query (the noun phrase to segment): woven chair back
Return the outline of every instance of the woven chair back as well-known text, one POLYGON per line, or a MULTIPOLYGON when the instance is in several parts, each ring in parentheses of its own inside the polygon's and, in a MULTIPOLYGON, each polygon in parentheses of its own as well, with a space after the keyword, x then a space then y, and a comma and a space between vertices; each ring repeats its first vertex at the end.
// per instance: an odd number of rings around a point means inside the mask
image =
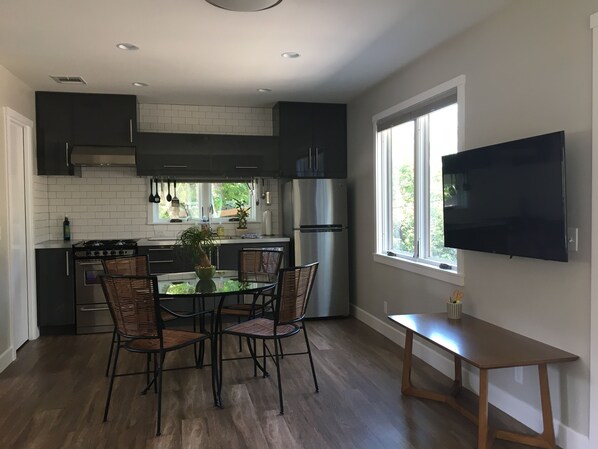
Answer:
POLYGON ((150 276, 129 276, 103 275, 101 279, 103 289, 117 332, 122 336, 129 338, 161 338, 161 324, 157 307, 159 297, 156 277, 150 276))
POLYGON ((238 277, 240 281, 257 282, 276 282, 283 257, 283 252, 275 250, 253 249, 244 249, 239 252, 238 277))
POLYGON ((318 262, 307 265, 289 268, 280 270, 278 284, 278 301, 276 307, 276 318, 277 324, 288 324, 303 320, 318 267, 318 262))
POLYGON ((130 257, 123 257, 111 259, 103 259, 102 261, 105 273, 111 275, 125 275, 148 276, 149 274, 148 260, 147 256, 134 256, 130 257))

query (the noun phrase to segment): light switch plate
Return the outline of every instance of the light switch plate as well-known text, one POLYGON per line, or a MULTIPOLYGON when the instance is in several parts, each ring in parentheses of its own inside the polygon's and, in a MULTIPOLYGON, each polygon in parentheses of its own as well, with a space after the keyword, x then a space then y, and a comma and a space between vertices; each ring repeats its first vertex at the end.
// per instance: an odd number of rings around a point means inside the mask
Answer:
POLYGON ((578 242, 578 228, 574 227, 569 227, 568 230, 568 247, 569 251, 572 251, 577 252, 579 247, 578 242))

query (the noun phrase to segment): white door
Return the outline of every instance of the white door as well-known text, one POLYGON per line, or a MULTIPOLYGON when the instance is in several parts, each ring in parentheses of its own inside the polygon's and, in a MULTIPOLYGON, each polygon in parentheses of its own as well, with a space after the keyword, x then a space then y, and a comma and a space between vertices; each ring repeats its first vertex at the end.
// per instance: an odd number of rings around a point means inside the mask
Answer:
POLYGON ((27 182, 32 181, 28 173, 31 168, 30 152, 32 147, 32 125, 29 120, 11 111, 6 111, 7 161, 8 174, 7 181, 8 205, 9 271, 9 283, 8 290, 10 301, 12 340, 13 353, 26 342, 36 332, 31 329, 32 314, 30 305, 33 299, 32 276, 34 272, 33 243, 30 237, 31 233, 31 219, 28 215, 28 211, 31 207, 29 199, 27 182))

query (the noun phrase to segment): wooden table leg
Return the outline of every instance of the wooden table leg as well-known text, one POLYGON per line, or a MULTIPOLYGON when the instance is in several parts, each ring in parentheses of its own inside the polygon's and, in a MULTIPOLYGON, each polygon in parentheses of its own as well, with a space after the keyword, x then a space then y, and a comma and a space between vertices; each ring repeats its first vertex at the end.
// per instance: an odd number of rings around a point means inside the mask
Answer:
POLYGON ((480 369, 479 380, 479 400, 478 423, 478 449, 487 449, 488 447, 488 369, 480 369))
POLYGON ((545 364, 538 365, 541 402, 543 422, 543 431, 541 436, 548 444, 550 448, 555 448, 555 438, 550 396, 547 369, 547 365, 545 364))
POLYGON ((405 342, 403 361, 402 379, 401 388, 401 392, 405 395, 411 387, 411 382, 410 378, 411 372, 412 355, 413 335, 413 331, 406 329, 405 342))
POLYGON ((454 355, 454 361, 455 377, 451 393, 453 396, 457 396, 461 392, 462 386, 462 360, 460 356, 454 355))

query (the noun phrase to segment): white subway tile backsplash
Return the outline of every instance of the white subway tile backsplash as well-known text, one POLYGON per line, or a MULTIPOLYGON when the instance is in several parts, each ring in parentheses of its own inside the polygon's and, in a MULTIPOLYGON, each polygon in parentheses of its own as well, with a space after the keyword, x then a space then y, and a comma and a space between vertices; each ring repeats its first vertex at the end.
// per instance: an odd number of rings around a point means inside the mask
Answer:
MULTIPOLYGON (((80 176, 34 176, 35 226, 36 242, 62 238, 62 222, 65 216, 70 217, 72 240, 107 238, 142 238, 156 236, 174 237, 190 224, 149 225, 147 197, 149 193, 148 179, 144 177, 137 177, 134 168, 124 167, 82 167, 80 176)), ((139 109, 139 131, 222 134, 272 135, 271 109, 228 106, 140 104, 139 109)), ((273 204, 267 207, 273 211, 273 222, 274 232, 279 232, 277 181, 270 180, 273 204)), ((236 225, 232 223, 223 223, 227 235, 234 235, 236 225)), ((261 232, 261 223, 249 223, 249 231, 261 232)))

